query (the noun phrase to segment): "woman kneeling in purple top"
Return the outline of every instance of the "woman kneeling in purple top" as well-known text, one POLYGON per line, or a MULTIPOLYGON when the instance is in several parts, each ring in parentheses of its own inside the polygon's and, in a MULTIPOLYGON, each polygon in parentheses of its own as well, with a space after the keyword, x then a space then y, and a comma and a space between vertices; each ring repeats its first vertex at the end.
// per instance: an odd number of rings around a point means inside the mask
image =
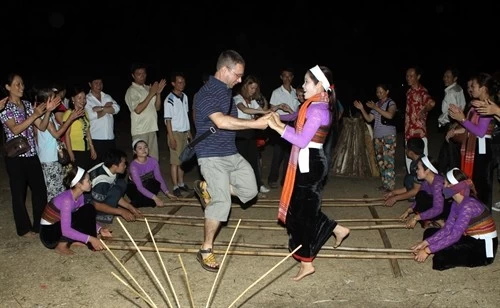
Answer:
POLYGON ((448 217, 451 205, 451 199, 445 200, 442 193, 444 186, 444 177, 439 174, 438 170, 434 167, 436 164, 432 158, 424 155, 417 161, 417 178, 423 182, 418 193, 415 195, 415 200, 412 204, 400 217, 405 223, 407 228, 414 228, 416 223, 420 221, 423 228, 426 228, 430 226, 439 228, 443 226, 446 219, 448 217), (411 213, 416 214, 412 217, 408 217, 411 213))
POLYGON ((422 242, 412 247, 417 262, 424 262, 430 254, 434 254, 433 261, 433 269, 442 270, 457 267, 467 267, 486 266, 493 262, 496 254, 498 243, 496 227, 495 223, 488 208, 475 197, 475 189, 473 184, 460 169, 455 168, 446 173, 445 186, 443 193, 445 198, 453 198, 450 213, 443 228, 439 229, 431 228, 425 230, 422 242))
POLYGON ((148 144, 143 140, 133 140, 132 146, 134 153, 134 160, 131 162, 129 170, 130 170, 129 180, 126 193, 129 198, 131 203, 136 207, 163 207, 164 205, 162 200, 157 196, 160 191, 162 192, 170 199, 177 200, 176 196, 170 193, 161 174, 159 164, 157 160, 149 155, 149 151, 148 144))
POLYGON ((53 249, 59 254, 67 255, 75 253, 70 249, 71 244, 83 243, 87 245, 89 249, 98 250, 105 248, 97 237, 98 234, 111 238, 111 233, 108 229, 102 228, 96 223, 96 212, 94 206, 89 203, 85 203, 83 193, 91 190, 92 185, 88 173, 83 169, 79 167, 73 167, 64 178, 63 182, 65 186, 69 188, 50 200, 44 210, 41 220, 40 239, 46 248, 53 249))

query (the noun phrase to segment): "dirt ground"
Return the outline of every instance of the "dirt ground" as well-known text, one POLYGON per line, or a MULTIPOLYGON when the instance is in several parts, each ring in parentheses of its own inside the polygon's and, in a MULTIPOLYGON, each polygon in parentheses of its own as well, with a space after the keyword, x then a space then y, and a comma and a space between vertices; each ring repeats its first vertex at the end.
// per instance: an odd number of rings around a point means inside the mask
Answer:
MULTIPOLYGON (((395 275, 389 259, 319 258, 315 260, 316 273, 298 282, 290 281, 298 269, 298 263, 289 257, 281 263, 283 257, 271 256, 227 255, 220 274, 204 271, 195 259, 195 252, 202 237, 201 220, 175 220, 190 223, 191 225, 164 224, 156 235, 160 251, 161 263, 152 243, 146 245, 154 250, 150 252, 142 252, 147 264, 137 252, 123 265, 159 307, 176 306, 177 299, 181 307, 192 307, 190 293, 194 301, 194 307, 212 307, 227 307, 241 295, 234 307, 467 307, 498 307, 500 300, 500 286, 498 282, 500 267, 498 260, 489 266, 477 268, 458 268, 441 272, 432 270, 430 258, 422 265, 410 259, 396 260, 401 276, 395 275), (159 239, 180 240, 189 244, 160 243, 159 239), (162 268, 163 262, 176 294, 170 291, 168 280, 162 268), (166 291, 168 301, 163 295, 162 286, 166 291)), ((61 256, 45 248, 37 238, 27 239, 18 237, 15 232, 7 177, 3 162, 0 166, 0 188, 3 192, 0 196, 0 291, 0 307, 147 307, 146 302, 111 275, 112 271, 130 284, 136 286, 114 257, 122 259, 128 251, 114 249, 110 252, 92 252, 84 248, 77 248, 74 257, 61 256)), ((233 244, 242 243, 287 245, 286 230, 260 230, 243 228, 250 225, 242 222, 236 233, 234 228, 239 218, 276 219, 277 207, 271 208, 233 208, 229 225, 221 230, 217 241, 230 241, 233 236, 233 244)), ((346 198, 379 197, 380 193, 375 189, 380 185, 378 178, 361 178, 331 177, 323 198, 346 198)), ((413 230, 387 228, 386 233, 393 248, 406 249, 420 240, 424 229, 418 227, 413 230)), ((378 230, 354 230, 342 247, 358 247, 385 248, 378 230)), ((373 218, 368 207, 325 207, 324 212, 336 219, 359 218, 373 218)), ((143 209, 145 213, 202 216, 202 210, 196 206, 184 206, 179 208, 143 209)), ((403 201, 390 208, 374 206, 380 218, 397 218, 410 203, 403 201)), ((123 223, 135 240, 144 239, 148 232, 145 222, 123 223)), ((160 138, 163 172, 168 180, 168 156, 165 150, 164 139, 160 138)), ((403 172, 403 152, 399 141, 398 153, 398 185, 400 185, 403 172)), ((112 226, 113 237, 128 237, 116 219, 112 226)), ((265 149, 263 178, 267 177, 271 150, 265 149)), ((215 246, 218 260, 222 261, 227 245, 215 246)), ((350 252, 329 250, 325 248, 320 253, 324 255, 345 255, 350 252)), ((195 169, 185 175, 189 184, 199 175, 195 169)), ((347 226, 362 226, 375 225, 371 222, 342 223, 347 226)), ((262 248, 243 248, 232 246, 233 250, 270 251, 262 248)), ((129 137, 122 137, 120 143, 125 149, 130 147, 129 137)), ((279 197, 280 189, 268 193, 268 198, 275 199, 279 197)), ((273 249, 274 253, 287 254, 287 249, 273 249)), ((107 242, 108 245, 125 245, 125 242, 107 242)), ((499 226, 500 214, 494 212, 494 218, 499 226)), ((499 200, 498 187, 495 187, 495 200, 499 200)), ((375 253, 355 253, 357 255, 382 255, 375 253)), ((326 246, 332 247, 334 239, 330 239, 326 246)), ((156 223, 150 222, 151 229, 155 229, 156 223)), ((278 227, 273 222, 265 226, 278 227)))

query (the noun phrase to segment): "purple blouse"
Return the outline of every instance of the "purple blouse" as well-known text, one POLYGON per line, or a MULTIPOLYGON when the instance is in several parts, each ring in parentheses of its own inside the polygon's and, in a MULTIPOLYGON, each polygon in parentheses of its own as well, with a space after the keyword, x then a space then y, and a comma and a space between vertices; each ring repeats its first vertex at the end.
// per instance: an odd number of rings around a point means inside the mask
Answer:
MULTIPOLYGON (((444 202, 444 197, 442 193, 443 188, 444 184, 444 178, 440 175, 436 174, 432 184, 430 184, 426 181, 423 181, 420 190, 432 195, 433 199, 433 204, 431 208, 421 213, 420 214, 420 220, 426 220, 431 219, 437 216, 443 212, 444 202)), ((415 201, 412 206, 414 208, 416 204, 415 201)))
POLYGON ((154 177, 160 184, 161 190, 166 194, 169 192, 160 171, 159 162, 154 158, 148 156, 145 163, 141 163, 136 160, 133 160, 130 165, 130 178, 136 186, 139 192, 140 192, 145 196, 152 199, 155 195, 144 187, 141 180, 142 176, 148 173, 153 172, 154 177))
POLYGON ((485 208, 485 206, 478 200, 472 197, 465 197, 459 205, 454 200, 451 206, 450 214, 443 228, 438 231, 433 235, 426 239, 429 244, 429 248, 432 253, 437 252, 454 244, 465 234, 471 220, 472 219, 482 214, 485 208))
MULTIPOLYGON (((54 205, 60 212, 60 219, 61 229, 62 235, 73 240, 85 243, 87 243, 90 235, 85 234, 80 232, 76 230, 71 227, 72 223, 72 213, 77 211, 81 207, 84 205, 84 198, 83 194, 74 201, 72 193, 70 188, 58 195, 52 199, 54 205)), ((101 227, 96 224, 96 231, 101 227)))
POLYGON ((30 145, 30 150, 23 154, 19 155, 19 157, 32 157, 37 155, 36 148, 35 137, 33 125, 31 125, 25 130, 18 135, 14 135, 14 133, 10 130, 6 124, 7 120, 14 119, 15 123, 19 124, 25 121, 28 117, 32 115, 34 111, 29 101, 24 101, 23 99, 24 110, 20 110, 15 103, 11 102, 7 102, 4 109, 0 112, 0 119, 2 123, 6 139, 5 141, 8 141, 16 137, 21 135, 27 138, 30 145))
MULTIPOLYGON (((302 149, 306 147, 312 139, 316 133, 320 126, 326 126, 330 124, 331 118, 328 103, 322 102, 313 102, 307 109, 306 114, 306 118, 303 129, 301 133, 296 132, 295 128, 287 125, 283 133, 282 138, 295 145, 302 149)), ((295 117, 297 116, 295 112, 294 114, 291 114, 280 116, 280 119, 286 120, 287 118, 291 118, 295 113, 295 117)))
MULTIPOLYGON (((485 136, 488 129, 490 123, 493 118, 490 116, 481 116, 480 115, 479 120, 477 125, 473 123, 469 120, 468 119, 462 123, 462 126, 468 131, 474 135, 481 138, 485 136)), ((473 115, 471 114, 477 113, 474 108, 475 107, 471 107, 469 114, 473 115)), ((466 117, 469 118, 469 116, 466 117)))

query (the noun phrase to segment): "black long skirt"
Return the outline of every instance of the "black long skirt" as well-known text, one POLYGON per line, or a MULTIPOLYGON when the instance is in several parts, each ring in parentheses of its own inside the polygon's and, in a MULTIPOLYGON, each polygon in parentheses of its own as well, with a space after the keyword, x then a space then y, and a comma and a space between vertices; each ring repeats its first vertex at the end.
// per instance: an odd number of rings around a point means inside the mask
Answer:
MULTIPOLYGON (((458 242, 446 248, 435 253, 433 259, 433 269, 441 271, 456 267, 472 267, 485 266, 493 263, 496 253, 498 245, 498 238, 493 238, 493 257, 491 258, 486 257, 485 240, 475 238, 468 236, 461 236, 458 242)), ((425 239, 436 233, 440 229, 434 228, 429 228, 424 231, 424 239, 425 239)))
POLYGON ((293 255, 298 261, 311 262, 332 234, 334 228, 336 227, 337 223, 326 216, 321 210, 321 203, 324 180, 328 171, 326 158, 322 149, 309 149, 309 173, 301 173, 298 166, 292 195, 290 205, 288 209, 286 221, 286 226, 289 237, 289 248, 291 252, 301 245, 303 246, 293 255))
MULTIPOLYGON (((91 204, 85 204, 76 211, 72 213, 72 220, 71 227, 80 232, 95 237, 97 236, 96 223, 96 212, 95 207, 91 204)), ((68 238, 62 235, 61 225, 60 221, 50 225, 41 225, 40 232, 40 238, 43 245, 50 249, 54 249, 59 242, 67 242, 69 245, 76 241, 68 238)), ((88 249, 93 249, 92 244, 88 243, 87 244, 88 249)))

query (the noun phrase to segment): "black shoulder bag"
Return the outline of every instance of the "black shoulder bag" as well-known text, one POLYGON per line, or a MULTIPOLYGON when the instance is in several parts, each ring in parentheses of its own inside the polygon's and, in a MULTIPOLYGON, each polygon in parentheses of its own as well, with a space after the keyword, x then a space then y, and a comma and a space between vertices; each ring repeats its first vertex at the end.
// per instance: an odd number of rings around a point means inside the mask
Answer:
POLYGON ((181 164, 186 162, 190 160, 194 157, 195 153, 195 149, 194 146, 203 140, 210 135, 215 133, 218 131, 213 127, 211 127, 201 135, 196 138, 189 143, 181 153, 179 156, 179 158, 181 162, 181 164))

